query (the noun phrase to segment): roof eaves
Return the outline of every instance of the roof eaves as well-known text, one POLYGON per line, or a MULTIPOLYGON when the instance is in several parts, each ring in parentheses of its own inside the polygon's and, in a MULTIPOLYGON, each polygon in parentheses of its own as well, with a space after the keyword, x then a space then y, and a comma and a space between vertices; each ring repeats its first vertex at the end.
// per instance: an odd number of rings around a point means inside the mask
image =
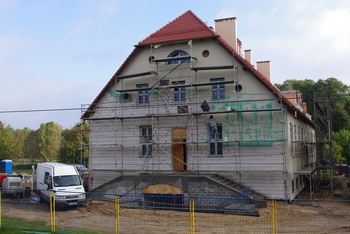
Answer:
MULTIPOLYGON (((134 46, 136 47, 140 47, 152 45, 165 44, 167 44, 176 43, 180 41, 177 39, 172 39, 170 40, 158 41, 154 41, 147 43, 141 43, 141 42, 138 44, 134 46)), ((217 35, 211 35, 213 36, 208 36, 204 37, 202 36, 186 38, 181 38, 181 41, 197 40, 201 39, 212 38, 216 38, 219 36, 217 35)))

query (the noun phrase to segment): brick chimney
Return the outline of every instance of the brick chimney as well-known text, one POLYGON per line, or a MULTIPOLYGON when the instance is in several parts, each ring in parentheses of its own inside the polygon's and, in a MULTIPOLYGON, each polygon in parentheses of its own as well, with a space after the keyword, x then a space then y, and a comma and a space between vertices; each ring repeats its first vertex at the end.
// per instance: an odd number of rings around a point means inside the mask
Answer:
POLYGON ((307 107, 307 103, 305 102, 304 101, 302 105, 303 113, 306 114, 308 113, 307 107))
POLYGON ((245 58, 251 65, 252 63, 252 55, 251 50, 244 50, 245 54, 245 58))
POLYGON ((237 39, 237 18, 235 17, 231 17, 233 18, 229 18, 219 19, 215 20, 215 29, 216 33, 220 35, 236 52, 238 52, 237 39))
POLYGON ((261 73, 269 80, 270 80, 270 61, 260 61, 258 62, 257 63, 257 70, 261 73))

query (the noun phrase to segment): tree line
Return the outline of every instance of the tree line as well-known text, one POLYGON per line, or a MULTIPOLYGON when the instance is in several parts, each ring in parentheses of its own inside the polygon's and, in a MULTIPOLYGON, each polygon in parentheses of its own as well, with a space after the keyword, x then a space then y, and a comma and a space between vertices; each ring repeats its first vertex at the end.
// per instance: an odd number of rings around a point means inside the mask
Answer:
MULTIPOLYGON (((335 78, 332 77, 325 80, 319 80, 316 82, 312 80, 304 79, 306 80, 297 80, 293 79, 284 81, 283 84, 274 84, 281 90, 296 90, 302 94, 303 101, 307 103, 308 112, 311 116, 315 116, 314 105, 314 95, 323 93, 327 97, 331 107, 332 129, 331 135, 332 137, 332 154, 335 163, 346 163, 350 164, 350 92, 350 87, 335 78)), ((322 150, 329 151, 329 145, 325 145, 322 150)))
POLYGON ((13 160, 15 164, 29 164, 34 162, 55 161, 71 164, 72 163, 87 164, 88 150, 88 124, 78 125, 70 129, 64 129, 58 124, 53 122, 43 123, 40 126, 38 130, 32 130, 28 128, 20 129, 14 129, 9 125, 7 125, 0 121, 0 160, 7 159, 13 160))
MULTIPOLYGON (((19 162, 24 161, 30 162, 47 161, 57 161, 65 163, 69 163, 88 164, 88 159, 89 129, 88 124, 78 125, 70 129, 63 129, 58 123, 50 122, 41 124, 39 129, 33 130, 27 128, 14 130, 10 125, 6 125, 0 121, 0 160, 7 159, 19 162)), ((287 80, 280 84, 274 84, 281 90, 296 90, 302 94, 303 101, 307 103, 308 113, 314 117, 314 101, 313 97, 314 93, 322 92, 326 92, 332 107, 332 141, 333 157, 337 163, 350 162, 350 87, 335 78, 327 78, 329 79, 315 81, 306 79, 304 80, 287 80)), ((330 150, 325 147, 324 150, 330 150)))

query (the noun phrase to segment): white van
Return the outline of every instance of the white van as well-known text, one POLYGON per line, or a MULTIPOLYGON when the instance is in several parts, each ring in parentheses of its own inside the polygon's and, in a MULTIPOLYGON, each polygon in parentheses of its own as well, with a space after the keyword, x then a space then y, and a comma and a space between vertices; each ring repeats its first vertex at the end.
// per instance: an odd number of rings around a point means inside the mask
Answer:
POLYGON ((75 205, 80 205, 84 204, 86 199, 85 192, 79 173, 74 166, 60 163, 52 162, 47 162, 43 163, 38 163, 38 164, 33 176, 34 180, 34 188, 36 193, 40 198, 41 202, 43 200, 49 202, 50 198, 50 192, 53 192, 55 196, 55 200, 57 205, 66 205, 70 206, 75 205))

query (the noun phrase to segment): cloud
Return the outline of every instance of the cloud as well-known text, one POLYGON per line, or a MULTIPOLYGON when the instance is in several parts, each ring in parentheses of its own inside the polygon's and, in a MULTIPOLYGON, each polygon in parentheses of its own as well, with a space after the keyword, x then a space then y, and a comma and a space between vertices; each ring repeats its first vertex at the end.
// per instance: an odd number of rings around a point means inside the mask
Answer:
POLYGON ((269 1, 265 5, 258 3, 236 11, 234 6, 227 7, 220 12, 220 16, 225 17, 237 16, 238 20, 238 36, 243 42, 244 50, 247 47, 253 51, 253 57, 256 61, 271 60, 271 72, 273 81, 280 83, 287 79, 311 79, 315 80, 333 77, 345 82, 348 76, 348 67, 344 61, 350 61, 350 28, 346 26, 350 19, 350 1, 335 0, 331 3, 322 0, 318 1, 298 0, 293 1, 269 1))
POLYGON ((350 27, 345 26, 350 20, 350 8, 346 9, 342 8, 340 9, 335 9, 327 10, 321 13, 315 21, 316 21, 313 28, 310 27, 309 36, 315 35, 313 39, 317 39, 321 42, 325 44, 336 53, 341 53, 345 51, 350 49, 350 27))
POLYGON ((287 6, 290 11, 286 11, 288 22, 290 26, 290 38, 279 42, 281 48, 284 44, 288 49, 288 54, 290 54, 293 60, 299 67, 304 68, 305 74, 315 79, 325 79, 332 76, 344 81, 347 68, 344 64, 343 60, 349 60, 350 48, 349 42, 350 40, 350 27, 344 27, 345 22, 350 22, 350 3, 342 1, 335 1, 331 8, 328 2, 323 1, 311 4, 310 1, 299 1, 299 4, 291 5, 287 6), (342 4, 336 4, 337 2, 342 4))

